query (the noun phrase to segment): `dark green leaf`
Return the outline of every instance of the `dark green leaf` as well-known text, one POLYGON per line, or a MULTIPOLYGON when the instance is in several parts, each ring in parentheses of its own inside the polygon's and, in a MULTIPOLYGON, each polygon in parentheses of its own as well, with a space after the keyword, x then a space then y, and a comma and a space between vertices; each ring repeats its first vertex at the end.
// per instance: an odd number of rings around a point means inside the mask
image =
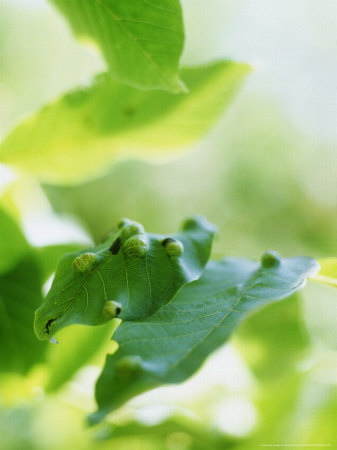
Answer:
POLYGON ((29 251, 29 247, 19 227, 16 223, 5 211, 0 208, 0 274, 14 267, 17 262, 29 251))
POLYGON ((46 182, 72 184, 107 170, 112 163, 127 158, 162 158, 182 151, 209 130, 222 113, 246 75, 251 71, 250 66, 227 61, 207 66, 184 70, 182 74, 191 89, 191 93, 173 96, 165 92, 156 91, 148 92, 142 91, 115 83, 106 75, 99 76, 92 86, 75 91, 48 105, 35 115, 20 124, 4 141, 0 150, 0 161, 28 171, 46 182))
POLYGON ((200 366, 210 353, 225 342, 240 322, 252 311, 270 302, 288 297, 304 286, 307 277, 316 273, 319 265, 311 258, 301 257, 282 259, 274 252, 268 252, 263 256, 261 264, 244 259, 227 259, 217 262, 210 262, 200 279, 184 287, 170 303, 162 306, 157 312, 150 317, 132 322, 123 322, 116 332, 114 337, 120 347, 114 355, 108 355, 105 367, 97 383, 96 394, 99 411, 90 417, 92 421, 100 420, 108 413, 135 395, 164 383, 179 383, 193 374, 200 366))
POLYGON ((75 323, 93 325, 98 325, 118 316, 124 320, 135 320, 152 314, 170 300, 184 284, 199 278, 209 258, 215 228, 200 216, 185 221, 181 232, 171 236, 158 235, 146 233, 141 225, 127 220, 123 221, 118 232, 110 235, 102 244, 95 248, 65 255, 60 262, 57 269, 55 279, 44 303, 36 312, 35 329, 37 336, 41 339, 45 339, 65 326, 75 323))
POLYGON ((91 40, 98 46, 108 63, 111 75, 118 80, 136 87, 146 89, 164 89, 176 93, 184 90, 184 85, 179 79, 178 73, 179 59, 183 50, 184 37, 182 13, 179 0, 163 0, 159 2, 148 0, 121 1, 117 0, 52 0, 67 18, 77 36, 91 40))
POLYGON ((39 269, 35 261, 31 256, 23 260, 13 269, 0 277, 0 319, 1 323, 0 330, 0 370, 5 371, 12 371, 25 372, 34 364, 42 359, 46 348, 45 343, 37 341, 33 331, 34 313, 35 309, 41 304, 42 298, 40 289, 41 283, 39 269))

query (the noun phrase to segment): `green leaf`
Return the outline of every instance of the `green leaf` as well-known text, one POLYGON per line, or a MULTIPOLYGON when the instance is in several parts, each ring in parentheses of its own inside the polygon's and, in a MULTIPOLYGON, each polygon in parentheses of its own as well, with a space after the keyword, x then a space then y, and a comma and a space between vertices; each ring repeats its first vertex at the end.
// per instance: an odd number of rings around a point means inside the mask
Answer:
POLYGON ((29 246, 24 237, 19 227, 16 223, 4 210, 0 208, 0 274, 14 267, 18 262, 29 250, 29 246))
POLYGON ((88 39, 98 46, 107 62, 112 76, 117 80, 138 88, 149 89, 163 89, 176 93, 184 90, 184 85, 179 79, 178 73, 179 59, 183 50, 184 34, 182 12, 179 0, 163 0, 159 2, 148 0, 121 1, 115 0, 53 0, 54 4, 59 8, 69 21, 74 32, 78 37, 88 39))
POLYGON ((100 410, 91 416, 91 422, 99 421, 108 413, 135 395, 164 383, 179 383, 191 376, 200 366, 210 353, 225 342, 240 322, 254 310, 270 302, 288 297, 304 286, 307 277, 315 274, 319 266, 314 260, 305 257, 281 258, 274 252, 268 252, 263 256, 261 264, 244 259, 227 259, 216 262, 210 262, 200 279, 184 287, 170 303, 165 305, 150 317, 131 322, 123 322, 116 332, 115 337, 119 347, 115 354, 107 356, 106 364, 96 386, 96 399, 100 410))
POLYGON ((135 320, 152 314, 170 300, 184 284, 199 278, 209 258, 215 228, 202 217, 195 217, 186 221, 181 232, 172 236, 168 236, 146 233, 141 225, 126 219, 120 223, 120 230, 110 235, 102 244, 95 248, 65 255, 59 263, 53 284, 47 296, 46 300, 36 312, 35 329, 37 336, 41 339, 48 339, 50 335, 73 323, 92 325, 102 324, 117 316, 124 320, 135 320))
POLYGON ((44 181, 52 183, 75 183, 109 169, 109 165, 124 158, 158 158, 180 152, 208 131, 222 113, 245 76, 251 71, 248 65, 231 62, 222 62, 208 66, 184 70, 182 74, 190 88, 190 93, 173 96, 165 92, 157 91, 142 91, 115 83, 106 75, 100 75, 90 87, 77 90, 48 105, 39 112, 23 122, 7 137, 0 148, 0 160, 6 164, 28 171, 44 181))
POLYGON ((320 262, 321 268, 318 274, 317 274, 313 277, 312 278, 313 280, 321 283, 330 285, 336 287, 337 287, 337 258, 329 257, 331 258, 324 258, 318 261, 320 262))
POLYGON ((5 371, 16 371, 24 373, 33 365, 37 362, 41 361, 44 355, 46 347, 44 343, 37 341, 33 331, 34 313, 35 309, 39 306, 42 300, 40 288, 41 282, 39 270, 36 260, 29 256, 20 262, 10 271, 0 277, 0 318, 1 322, 0 333, 0 370, 5 371))

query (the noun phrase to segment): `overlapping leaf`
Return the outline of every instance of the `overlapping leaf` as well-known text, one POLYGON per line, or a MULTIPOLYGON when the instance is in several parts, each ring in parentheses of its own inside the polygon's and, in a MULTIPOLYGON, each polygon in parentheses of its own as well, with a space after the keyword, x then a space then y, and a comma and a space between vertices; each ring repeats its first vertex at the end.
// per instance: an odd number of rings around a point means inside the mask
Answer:
POLYGON ((65 326, 75 323, 93 325, 99 325, 118 315, 122 320, 134 320, 149 316, 172 299, 179 289, 185 284, 199 278, 208 260, 215 230, 214 226, 201 217, 196 217, 186 221, 182 231, 172 236, 157 235, 146 233, 141 225, 127 220, 123 221, 118 232, 110 235, 101 245, 95 248, 65 255, 59 263, 53 284, 44 303, 36 312, 35 329, 37 336, 41 339, 45 339, 65 326))
POLYGON ((153 316, 132 322, 123 322, 116 332, 115 337, 119 347, 116 353, 107 357, 106 364, 97 384, 96 397, 99 408, 98 412, 90 417, 92 421, 100 420, 109 412, 119 406, 133 396, 164 383, 178 383, 192 375, 211 352, 226 341, 240 321, 255 309, 275 300, 286 298, 304 286, 307 277, 315 274, 319 266, 313 259, 302 257, 283 259, 271 251, 262 257, 262 264, 243 259, 227 259, 216 262, 210 262, 201 278, 184 287, 171 302, 162 306, 153 316))
POLYGON ((113 82, 108 75, 100 75, 91 86, 73 92, 57 100, 20 124, 4 141, 0 149, 0 161, 31 173, 46 182, 72 184, 107 170, 110 164, 124 158, 158 158, 179 152, 204 134, 222 113, 240 84, 250 70, 249 65, 230 62, 221 62, 208 66, 183 70, 182 75, 190 89, 190 93, 172 96, 168 93, 159 91, 142 91, 113 82))
POLYGON ((111 76, 118 80, 139 88, 148 89, 163 89, 173 92, 180 92, 184 89, 184 85, 179 79, 178 71, 179 61, 183 48, 184 36, 182 13, 179 0, 162 0, 158 2, 151 0, 135 0, 131 1, 109 0, 51 0, 59 8, 69 21, 74 32, 81 38, 89 39, 99 47, 109 66, 111 76))

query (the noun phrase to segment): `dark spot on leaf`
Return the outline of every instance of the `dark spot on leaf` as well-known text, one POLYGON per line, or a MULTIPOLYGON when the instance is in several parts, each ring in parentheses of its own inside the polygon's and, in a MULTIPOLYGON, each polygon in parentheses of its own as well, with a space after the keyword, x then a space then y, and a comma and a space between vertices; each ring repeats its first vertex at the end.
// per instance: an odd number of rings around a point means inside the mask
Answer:
POLYGON ((177 241, 173 238, 170 237, 166 238, 162 241, 162 244, 165 248, 167 245, 167 244, 176 242, 177 241))
POLYGON ((92 116, 88 115, 83 118, 83 124, 85 127, 92 128, 94 127, 94 122, 92 116))
POLYGON ((45 327, 46 333, 49 334, 50 330, 50 328, 51 324, 57 319, 49 319, 45 327))
POLYGON ((130 106, 126 106, 123 111, 124 115, 128 117, 130 117, 134 115, 136 111, 134 107, 130 106))
POLYGON ((112 244, 109 250, 112 254, 113 255, 117 255, 120 249, 121 245, 121 240, 119 236, 112 244))

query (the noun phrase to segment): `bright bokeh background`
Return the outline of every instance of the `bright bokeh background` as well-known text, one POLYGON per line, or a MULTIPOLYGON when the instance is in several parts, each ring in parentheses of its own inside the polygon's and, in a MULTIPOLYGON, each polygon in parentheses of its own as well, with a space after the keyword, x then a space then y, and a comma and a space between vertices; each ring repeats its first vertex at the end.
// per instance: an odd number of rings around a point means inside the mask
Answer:
MULTIPOLYGON (((0 167, 0 203, 20 219, 28 239, 36 246, 68 241, 85 244, 98 240, 124 216, 142 222, 148 230, 161 233, 174 231, 186 214, 204 214, 220 228, 212 257, 236 255, 258 258, 265 249, 274 248, 285 255, 306 254, 317 258, 337 255, 337 26, 337 2, 333 0, 184 0, 186 46, 182 63, 191 65, 227 58, 250 62, 256 70, 246 82, 226 115, 206 138, 179 159, 162 165, 131 161, 112 167, 108 175, 77 187, 40 186, 30 178, 18 178, 6 168, 0 167)), ((110 417, 116 429, 87 430, 83 425, 84 414, 93 408, 93 386, 101 354, 71 382, 49 397, 41 388, 47 368, 36 368, 25 380, 15 376, 2 377, 0 392, 0 447, 6 449, 108 448, 141 450, 156 449, 179 450, 234 447, 251 450, 267 444, 337 444, 334 428, 336 417, 336 358, 337 338, 335 323, 337 312, 335 290, 311 283, 302 296, 271 306, 249 318, 226 346, 211 356, 195 377, 182 385, 161 388, 137 398, 110 417), (110 436, 115 440, 101 440, 110 436)), ((44 0, 0 0, 0 132, 2 137, 20 120, 65 91, 89 82, 93 75, 104 70, 104 64, 95 51, 75 41, 62 17, 44 0)), ((79 332, 75 328, 65 335, 57 350, 49 349, 51 359, 67 345, 66 337, 76 341, 79 332)))

